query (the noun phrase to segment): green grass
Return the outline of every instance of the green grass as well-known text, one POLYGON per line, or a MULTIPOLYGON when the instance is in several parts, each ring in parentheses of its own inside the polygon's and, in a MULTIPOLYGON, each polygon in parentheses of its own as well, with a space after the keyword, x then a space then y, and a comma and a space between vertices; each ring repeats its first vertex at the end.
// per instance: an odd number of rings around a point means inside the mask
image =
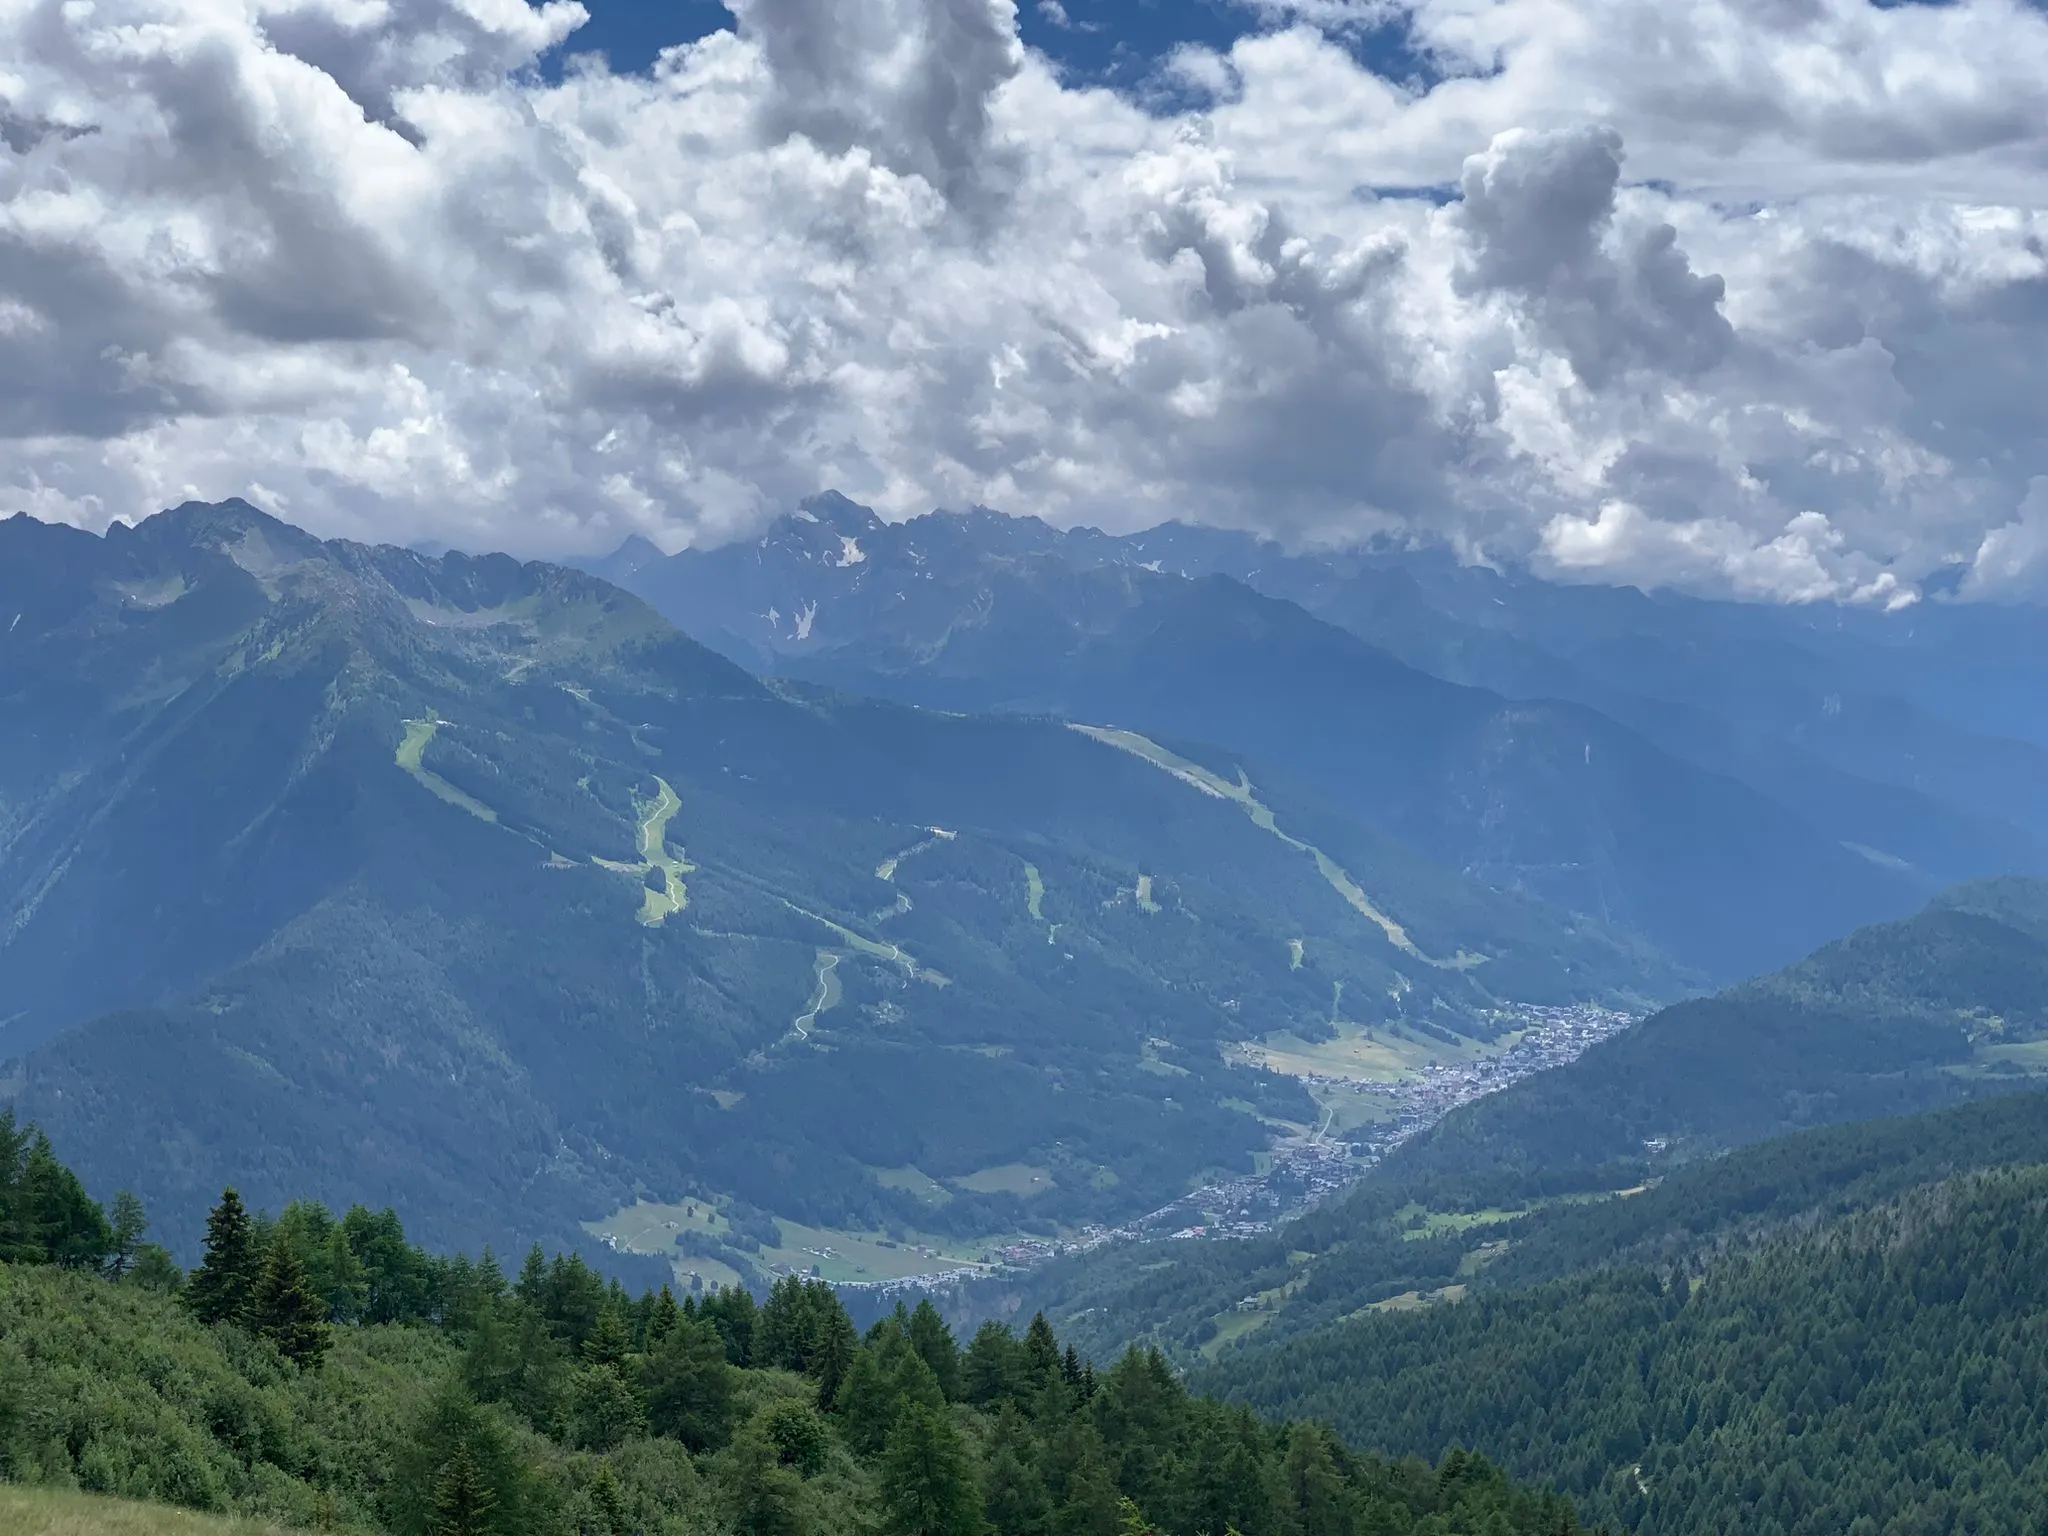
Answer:
POLYGON ((424 754, 444 722, 437 719, 407 721, 405 735, 395 754, 397 765, 438 798, 494 826, 499 820, 496 811, 462 791, 424 766, 424 754))
POLYGON ((1402 1228, 1403 1240, 1414 1240, 1450 1233, 1457 1233, 1514 1220, 1529 1213, 1526 1209, 1493 1208, 1470 1212, 1446 1212, 1426 1211, 1412 1207, 1396 1215, 1397 1223, 1404 1223, 1419 1215, 1423 1218, 1422 1225, 1402 1228))
POLYGON ((640 921, 649 926, 659 926, 667 917, 688 908, 688 896, 683 876, 695 870, 680 853, 670 854, 667 845, 667 830, 681 808, 680 799, 665 779, 657 778, 658 794, 656 801, 647 809, 640 826, 640 849, 643 874, 659 869, 663 876, 663 890, 646 889, 640 921))
POLYGON ((2048 1073, 2048 1038, 1978 1046, 1974 1053, 1975 1062, 1983 1064, 2010 1063, 2032 1074, 2048 1073))
POLYGON ((954 1181, 962 1188, 974 1193, 987 1194, 1008 1193, 1027 1198, 1048 1192, 1054 1187, 1054 1179, 1049 1169, 1033 1165, 1013 1163, 980 1170, 954 1181))
MULTIPOLYGON (((807 1274, 814 1266, 822 1278, 837 1283, 885 1280, 979 1266, 978 1250, 991 1239, 943 1238, 909 1232, 900 1242, 878 1233, 813 1226, 777 1218, 784 1240, 778 1247, 764 1247, 753 1260, 764 1268, 781 1268, 807 1274)), ((586 1231, 612 1241, 619 1250, 669 1260, 680 1281, 694 1270, 708 1285, 738 1282, 737 1274, 718 1260, 679 1251, 675 1239, 684 1232, 696 1232, 716 1241, 732 1230, 713 1202, 698 1200, 673 1205, 641 1201, 601 1221, 584 1223, 586 1231)), ((924 1177, 913 1170, 895 1170, 894 1180, 924 1177)))
POLYGON ((1287 1076, 1327 1076, 1351 1081, 1396 1082, 1422 1075, 1431 1060, 1441 1063, 1476 1059, 1505 1049, 1513 1035, 1491 1043, 1469 1042, 1454 1045, 1438 1039, 1412 1036, 1393 1026, 1369 1027, 1348 1021, 1337 1021, 1333 1038, 1310 1042, 1290 1032, 1277 1032, 1257 1041, 1242 1042, 1233 1049, 1237 1058, 1287 1076))
POLYGON ((250 1520, 205 1515, 164 1505, 141 1503, 49 1489, 0 1486, 0 1529, 12 1536, 274 1536, 282 1536, 284 1527, 250 1520))
POLYGON ((944 1206, 954 1198, 952 1190, 913 1166, 900 1168, 873 1170, 877 1181, 886 1187, 902 1190, 933 1206, 944 1206))
POLYGON ((1138 877, 1135 893, 1136 903, 1141 910, 1147 913, 1157 913, 1164 909, 1153 897, 1153 878, 1149 875, 1142 874, 1138 877))
POLYGON ((1045 889, 1041 873, 1035 864, 1027 862, 1024 867, 1027 887, 1027 910, 1034 921, 1043 921, 1042 905, 1045 889))

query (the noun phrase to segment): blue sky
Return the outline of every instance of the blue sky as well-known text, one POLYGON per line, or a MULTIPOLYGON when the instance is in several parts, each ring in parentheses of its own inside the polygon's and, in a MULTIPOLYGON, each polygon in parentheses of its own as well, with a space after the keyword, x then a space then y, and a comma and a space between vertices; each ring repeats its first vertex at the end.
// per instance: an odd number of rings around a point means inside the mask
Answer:
MULTIPOLYGON (((1060 63, 1071 83, 1106 84, 1126 90, 1143 86, 1173 47, 1191 43, 1222 50, 1262 24, 1254 7, 1231 0, 1066 0, 1050 14, 1034 0, 1020 0, 1019 27, 1025 42, 1060 63)), ((569 50, 604 53, 614 71, 644 71, 662 48, 708 35, 731 25, 731 14, 719 0, 584 0, 592 19, 569 40, 569 50)), ((1420 62, 1405 50, 1398 30, 1345 38, 1361 62, 1383 74, 1405 79, 1419 72, 1420 62)))

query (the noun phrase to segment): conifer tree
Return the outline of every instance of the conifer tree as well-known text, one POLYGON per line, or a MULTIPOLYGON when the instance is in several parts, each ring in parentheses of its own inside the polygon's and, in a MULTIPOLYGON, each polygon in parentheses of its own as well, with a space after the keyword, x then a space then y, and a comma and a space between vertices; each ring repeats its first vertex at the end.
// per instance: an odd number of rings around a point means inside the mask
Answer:
POLYGON ((706 1322, 685 1320, 673 1329, 658 1349, 646 1356, 641 1367, 640 1388, 647 1406, 649 1424, 659 1433, 678 1439, 692 1450, 716 1449, 729 1439, 735 1417, 733 1368, 727 1363, 725 1346, 715 1329, 706 1322))
POLYGON ((1043 1380, 1058 1375, 1062 1359, 1055 1335, 1043 1313, 1035 1314, 1028 1328, 1023 1342, 1029 1369, 1033 1378, 1031 1389, 1035 1391, 1043 1380))
POLYGON ((759 1428, 750 1428, 736 1440, 726 1458, 725 1481, 731 1526, 738 1536, 805 1536, 811 1527, 803 1494, 803 1485, 797 1475, 782 1465, 777 1448, 759 1428))
POLYGON ((646 1331, 646 1350, 651 1353, 658 1349, 681 1322, 681 1313, 670 1287, 664 1283, 650 1314, 646 1331))
POLYGON ((272 1341, 283 1355, 305 1369, 319 1365, 331 1341, 324 1320, 328 1307, 309 1285, 306 1269, 287 1231, 280 1228, 271 1240, 251 1302, 247 1319, 257 1332, 272 1341))
POLYGON ((249 1312, 257 1277, 249 1216, 236 1190, 228 1188, 208 1218, 204 1261, 190 1276, 184 1294, 187 1303, 203 1323, 243 1322, 249 1312))
POLYGON ((583 1341, 580 1352, 586 1362, 593 1365, 621 1367, 632 1350, 632 1339, 624 1318, 615 1307, 608 1306, 599 1315, 595 1327, 583 1341))
POLYGON ((961 1435, 944 1409, 913 1403, 906 1406, 889 1438, 879 1477, 884 1512, 881 1529, 889 1536, 984 1536, 982 1494, 970 1472, 961 1435))
POLYGON ((430 1530, 433 1536, 486 1536, 495 1530, 494 1517, 497 1502, 467 1444, 460 1444, 442 1470, 433 1497, 430 1530))
POLYGON ((920 1301, 908 1322, 907 1335, 912 1346, 932 1371, 946 1400, 955 1401, 961 1396, 961 1377, 959 1351, 950 1331, 928 1298, 920 1301))
POLYGON ((836 1407, 841 1390, 858 1348, 858 1334, 843 1306, 838 1304, 835 1295, 833 1308, 825 1314, 822 1335, 815 1370, 818 1380, 818 1402, 821 1409, 830 1412, 836 1407))
POLYGON ((629 1536, 631 1524, 623 1495, 611 1466, 607 1463, 600 1466, 591 1486, 591 1502, 602 1536, 629 1536))

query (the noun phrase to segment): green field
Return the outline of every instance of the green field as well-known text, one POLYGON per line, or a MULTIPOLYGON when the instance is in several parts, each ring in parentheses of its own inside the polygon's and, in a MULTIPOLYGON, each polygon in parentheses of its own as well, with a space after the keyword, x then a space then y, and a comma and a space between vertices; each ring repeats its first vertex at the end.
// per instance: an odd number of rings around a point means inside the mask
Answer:
POLYGON ((1018 1163, 998 1166, 980 1170, 954 1181, 969 1192, 985 1194, 1010 1193, 1026 1198, 1048 1192, 1055 1186, 1050 1170, 1043 1167, 1018 1163))
POLYGON ((663 889, 647 888, 640 920, 648 926, 657 926, 669 916, 684 910, 689 903, 683 876, 695 870, 680 853, 671 854, 667 846, 667 829, 681 808, 680 799, 665 779, 657 778, 658 794, 656 801, 646 809, 640 827, 640 848, 643 874, 659 870, 663 877, 663 889))
POLYGON ((140 1503, 48 1489, 33 1489, 0 1485, 0 1530, 11 1536, 282 1536, 284 1527, 255 1521, 206 1515, 162 1505, 140 1503))
POLYGON ((1042 903, 1045 889, 1041 873, 1035 864, 1027 862, 1024 867, 1027 886, 1027 908, 1030 916, 1036 921, 1043 921, 1042 903))
MULTIPOLYGON (((982 1266, 979 1253, 985 1241, 906 1233, 900 1241, 879 1233, 822 1228, 777 1219, 784 1241, 748 1257, 762 1269, 773 1272, 815 1273, 834 1283, 871 1282, 982 1266)), ((738 1283, 738 1274, 717 1260, 678 1251, 676 1237, 691 1230, 717 1240, 732 1231, 729 1223, 710 1202, 699 1200, 678 1204, 636 1203, 599 1222, 585 1223, 585 1229, 623 1251, 670 1260, 679 1281, 686 1283, 692 1270, 708 1285, 738 1283)), ((897 1170, 898 1178, 919 1177, 914 1170, 897 1170)))
POLYGON ((1503 1050, 1514 1037, 1506 1036, 1491 1044, 1470 1043, 1453 1045, 1441 1040, 1410 1035, 1393 1026, 1367 1026, 1340 1020, 1332 1039, 1310 1042, 1290 1032, 1278 1032, 1258 1041, 1243 1042, 1233 1049, 1238 1058, 1288 1076, 1325 1076, 1354 1081, 1389 1083, 1420 1076, 1432 1061, 1443 1063, 1474 1059, 1503 1050))
POLYGON ((913 1166, 894 1169, 874 1169, 876 1180, 886 1187, 904 1190, 930 1205, 941 1206, 953 1200, 953 1191, 913 1166))
POLYGON ((397 765, 438 798, 487 823, 496 824, 499 817, 494 810, 454 786, 424 766, 424 754, 444 722, 437 719, 407 721, 405 735, 395 754, 397 765))
POLYGON ((1990 1066, 2015 1067, 2029 1074, 2048 1074, 2048 1038, 1978 1046, 1974 1054, 1974 1063, 1990 1066))

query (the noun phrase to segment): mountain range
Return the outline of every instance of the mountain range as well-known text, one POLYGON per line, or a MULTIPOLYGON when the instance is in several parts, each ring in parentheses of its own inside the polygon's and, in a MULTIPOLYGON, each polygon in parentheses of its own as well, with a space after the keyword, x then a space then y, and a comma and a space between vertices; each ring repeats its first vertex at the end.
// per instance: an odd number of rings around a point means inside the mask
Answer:
POLYGON ((640 540, 589 566, 637 592, 686 631, 753 669, 932 707, 1110 721, 1218 748, 1220 761, 1302 789, 1449 867, 1631 931, 1714 980, 1729 981, 1782 963, 1861 923, 1902 914, 1955 880, 2048 869, 2048 744, 1991 730, 2043 724, 2007 706, 2044 688, 2038 614, 1932 605, 1917 613, 1805 612, 1554 584, 1455 562, 1435 550, 1286 551, 1248 536, 1173 525, 1121 538, 977 510, 890 523, 839 496, 822 496, 777 522, 757 541, 667 556, 640 540))
POLYGON ((1426 1052, 1499 1035, 1514 1004, 1581 1001, 1636 1006, 1686 991, 1691 973, 1635 934, 1428 859, 1319 793, 1313 776, 1244 774, 1214 748, 1071 719, 922 710, 748 673, 603 579, 553 565, 322 542, 240 503, 186 506, 100 537, 19 517, 0 525, 0 992, 4 1095, 59 1139, 94 1186, 133 1185, 180 1244, 229 1176, 260 1206, 302 1197, 393 1202, 431 1242, 584 1237, 584 1227, 639 1201, 715 1200, 728 1237, 779 1218, 859 1231, 998 1232, 1150 1209, 1211 1168, 1249 1168, 1274 1131, 1317 1115, 1298 1082, 1254 1067, 1229 1048, 1280 1030, 1312 1039, 1359 1017, 1426 1052))

